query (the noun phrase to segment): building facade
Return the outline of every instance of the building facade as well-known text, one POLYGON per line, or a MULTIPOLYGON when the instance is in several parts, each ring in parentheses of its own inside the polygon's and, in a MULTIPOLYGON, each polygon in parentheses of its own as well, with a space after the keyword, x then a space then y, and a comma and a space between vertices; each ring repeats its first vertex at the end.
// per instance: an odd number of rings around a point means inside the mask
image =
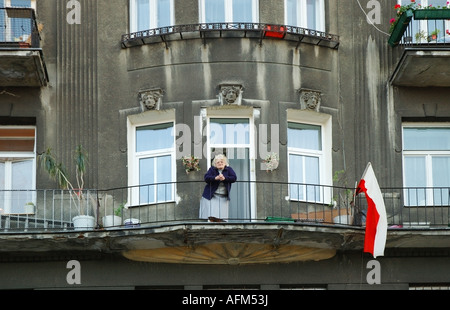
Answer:
MULTIPOLYGON (((408 5, 409 1, 398 1, 258 0, 106 0, 0 0, 0 22, 6 30, 0 36, 0 150, 3 203, 0 231, 1 288, 158 288, 199 289, 222 288, 291 289, 306 288, 329 289, 403 289, 450 286, 449 239, 450 136, 448 20, 437 16, 430 19, 409 18, 409 28, 400 34, 401 41, 390 45, 389 20, 396 16, 395 4, 408 5), (370 161, 385 199, 389 228, 384 256, 375 258, 363 252, 366 199, 353 196, 355 186, 370 161), (199 219, 199 201, 205 184, 203 177, 217 153, 225 153, 238 178, 231 191, 229 214, 225 223, 212 223, 199 219), (41 157, 49 148, 65 168, 74 186, 63 190, 45 171, 41 157), (89 157, 82 185, 76 182, 72 151, 81 144, 89 157), (78 211, 93 217, 93 228, 74 229, 72 218, 78 211), (199 171, 186 171, 183 156, 199 158, 199 171), (81 265, 81 282, 70 281, 68 274, 81 265), (374 261, 378 263, 376 282, 369 280, 374 261), (430 34, 438 28, 439 37, 422 39, 415 34, 430 34), (118 215, 110 227, 105 224, 105 215, 118 215), (265 160, 272 155, 276 161, 268 165, 265 160), (334 219, 342 214, 346 220, 334 219)), ((421 0, 422 6, 448 6, 440 0, 421 0)))

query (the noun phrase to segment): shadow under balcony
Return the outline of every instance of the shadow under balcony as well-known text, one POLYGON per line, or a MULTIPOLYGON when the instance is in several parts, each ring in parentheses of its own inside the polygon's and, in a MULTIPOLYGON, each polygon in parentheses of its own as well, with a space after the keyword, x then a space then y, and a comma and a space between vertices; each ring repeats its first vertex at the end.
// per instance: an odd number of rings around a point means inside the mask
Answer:
POLYGON ((447 20, 450 19, 450 9, 419 9, 404 12, 400 17, 389 39, 389 44, 394 47, 403 49, 402 54, 391 77, 391 84, 397 86, 428 87, 450 87, 450 67, 447 65, 450 60, 450 33, 446 26, 447 20))
POLYGON ((27 8, 0 8, 0 86, 5 87, 39 87, 47 85, 48 80, 48 76, 42 50, 40 47, 40 36, 34 10, 27 8))

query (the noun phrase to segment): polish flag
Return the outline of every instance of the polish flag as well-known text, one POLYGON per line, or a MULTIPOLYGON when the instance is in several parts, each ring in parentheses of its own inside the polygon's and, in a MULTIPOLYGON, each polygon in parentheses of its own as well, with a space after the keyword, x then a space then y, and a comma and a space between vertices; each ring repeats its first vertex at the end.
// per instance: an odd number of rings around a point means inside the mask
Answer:
POLYGON ((356 195, 364 191, 368 205, 366 217, 366 225, 364 245, 364 251, 372 254, 374 258, 384 255, 384 250, 386 242, 387 232, 387 219, 385 206, 381 191, 370 162, 369 162, 363 175, 356 189, 356 195))

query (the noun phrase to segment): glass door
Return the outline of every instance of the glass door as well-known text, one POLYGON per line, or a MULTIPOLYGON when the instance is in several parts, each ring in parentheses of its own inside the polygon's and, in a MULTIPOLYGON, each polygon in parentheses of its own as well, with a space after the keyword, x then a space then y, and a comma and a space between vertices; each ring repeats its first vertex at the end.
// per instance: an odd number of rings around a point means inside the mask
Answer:
POLYGON ((254 191, 251 182, 251 147, 250 120, 247 118, 209 118, 209 132, 208 136, 209 150, 208 155, 210 164, 215 155, 220 154, 224 154, 228 159, 229 165, 235 172, 237 176, 237 181, 232 186, 230 196, 229 213, 229 217, 228 221, 244 221, 251 220, 252 216, 253 204, 254 191))

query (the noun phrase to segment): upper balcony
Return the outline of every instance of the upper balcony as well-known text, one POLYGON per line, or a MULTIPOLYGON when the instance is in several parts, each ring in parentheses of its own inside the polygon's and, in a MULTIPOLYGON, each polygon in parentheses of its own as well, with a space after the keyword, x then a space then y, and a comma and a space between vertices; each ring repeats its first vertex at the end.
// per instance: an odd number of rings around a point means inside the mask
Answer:
POLYGON ((431 8, 425 9, 408 10, 399 17, 389 39, 389 44, 394 47, 402 46, 403 50, 402 55, 391 77, 391 83, 396 86, 429 87, 450 87, 450 68, 448 64, 450 60, 450 9, 443 9, 431 8))
POLYGON ((39 27, 37 23, 34 10, 30 8, 0 8, 0 86, 5 87, 38 87, 45 86, 48 81, 48 77, 42 51, 40 47, 40 40, 39 27))
MULTIPOLYGON (((205 185, 204 181, 188 181, 183 182, 153 184, 105 190, 85 190, 81 191, 45 190, 1 191, 2 207, 0 219, 0 252, 7 253, 46 251, 86 251, 108 253, 119 253, 131 260, 151 262, 213 264, 235 264, 303 261, 329 259, 339 251, 363 250, 366 200, 362 195, 353 196, 354 189, 319 185, 276 182, 238 181, 233 185, 229 216, 218 223, 199 218, 199 201, 205 185), (79 227, 76 221, 79 214, 88 215, 79 227)), ((441 248, 450 247, 450 219, 449 188, 382 188, 389 223, 386 251, 402 248, 441 248)))
POLYGON ((168 26, 125 34, 122 37, 121 43, 123 48, 126 48, 148 44, 163 43, 167 48, 170 41, 188 39, 200 39, 204 42, 210 39, 219 38, 252 38, 258 40, 260 45, 264 39, 274 39, 287 40, 296 42, 297 46, 301 43, 305 43, 328 47, 334 49, 339 47, 339 36, 315 30, 286 25, 281 25, 257 23, 224 23, 208 23, 168 26))

